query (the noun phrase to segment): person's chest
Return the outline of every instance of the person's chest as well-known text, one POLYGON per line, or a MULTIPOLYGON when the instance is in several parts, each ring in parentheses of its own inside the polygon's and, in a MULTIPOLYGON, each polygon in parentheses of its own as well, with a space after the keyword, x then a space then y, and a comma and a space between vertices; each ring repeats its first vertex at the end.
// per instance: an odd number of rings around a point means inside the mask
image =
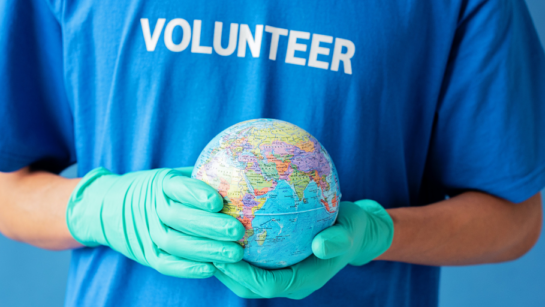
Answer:
POLYGON ((265 117, 282 119, 300 126, 318 137, 336 161, 341 178, 355 177, 354 170, 368 169, 370 174, 389 168, 407 173, 406 160, 416 160, 414 169, 423 167, 426 148, 452 39, 456 27, 458 4, 429 1, 176 1, 120 1, 67 1, 63 12, 62 23, 67 93, 74 109, 76 136, 80 141, 80 155, 94 154, 77 159, 90 167, 107 164, 120 171, 163 166, 179 166, 193 163, 200 151, 212 137, 228 126, 247 119, 265 117), (371 148, 383 157, 374 157, 362 152, 371 148), (357 162, 355 152, 363 156, 357 162), (411 146, 421 147, 417 152, 411 146))
MULTIPOLYGON (((432 1, 399 0, 395 1, 228 1, 67 1, 62 14, 62 25, 66 75, 72 103, 86 103, 82 93, 96 95, 92 101, 100 104, 119 97, 131 96, 138 88, 178 96, 175 91, 183 91, 188 98, 213 93, 229 93, 231 97, 239 98, 252 87, 255 100, 264 100, 263 93, 274 92, 282 98, 294 97, 294 93, 304 92, 301 98, 323 98, 313 99, 316 104, 335 97, 343 98, 351 95, 384 103, 392 100, 389 94, 413 94, 423 88, 430 75, 437 81, 444 68, 457 21, 456 4, 436 4, 432 1)), ((426 87, 425 91, 430 92, 435 88, 426 87)))

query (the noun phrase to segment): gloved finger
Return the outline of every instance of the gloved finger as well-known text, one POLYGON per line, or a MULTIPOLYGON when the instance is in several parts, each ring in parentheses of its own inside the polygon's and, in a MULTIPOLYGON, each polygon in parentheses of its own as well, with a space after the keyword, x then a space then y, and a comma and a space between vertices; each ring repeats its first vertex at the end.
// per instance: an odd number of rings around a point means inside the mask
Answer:
POLYGON ((219 280, 228 288, 239 297, 247 299, 258 299, 265 298, 259 295, 258 295, 247 288, 241 285, 240 283, 224 274, 221 271, 217 270, 214 274, 215 277, 219 280))
POLYGON ((265 298, 269 298, 280 297, 287 294, 286 291, 288 289, 294 273, 289 269, 284 269, 271 271, 262 269, 251 265, 244 261, 239 261, 241 262, 231 264, 223 263, 224 264, 214 263, 217 269, 230 278, 237 282, 243 287, 247 288, 254 293, 265 298))
POLYGON ((351 202, 346 202, 342 201, 339 207, 339 213, 335 225, 326 229, 321 232, 313 239, 312 248, 314 255, 322 259, 330 259, 341 255, 349 251, 353 246, 354 232, 364 229, 367 222, 365 211, 359 206, 351 202))
POLYGON ((353 239, 351 235, 345 228, 343 224, 339 223, 322 231, 317 235, 314 238, 312 242, 312 250, 315 256, 322 259, 328 259, 339 256, 347 252, 351 249, 353 243, 353 239))
POLYGON ((290 287, 286 292, 290 294, 285 297, 295 297, 299 299, 308 296, 313 292, 321 288, 347 264, 349 256, 346 254, 333 258, 324 260, 312 255, 301 262, 291 267, 294 272, 294 278, 290 285, 290 287))
POLYGON ((184 176, 183 173, 176 170, 171 170, 163 180, 163 190, 166 196, 173 200, 194 208, 211 212, 219 212, 223 207, 223 199, 219 193, 213 188, 201 180, 194 179, 184 176))
POLYGON ((169 254, 189 260, 204 262, 225 262, 234 263, 242 260, 244 253, 243 248, 238 244, 234 242, 225 242, 190 236, 169 228, 165 226, 165 231, 158 235, 152 235, 154 242, 160 249, 165 251, 169 254))
POLYGON ((210 263, 196 262, 184 259, 162 252, 161 251, 151 265, 151 266, 161 274, 181 278, 207 278, 213 276, 216 270, 216 268, 210 263))
POLYGON ((334 226, 342 226, 347 232, 353 236, 357 232, 359 232, 364 230, 368 223, 368 213, 359 205, 352 202, 344 201, 339 204, 339 213, 336 222, 334 226))
POLYGON ((223 241, 237 241, 243 238, 245 231, 244 226, 235 218, 226 214, 220 213, 213 213, 201 210, 190 208, 174 201, 169 201, 168 203, 157 207, 157 213, 162 223, 174 229, 189 235, 208 238, 223 241))
POLYGON ((188 167, 183 167, 175 168, 173 169, 181 173, 182 176, 191 177, 194 167, 192 166, 186 166, 188 167))
POLYGON ((298 299, 304 298, 322 287, 341 269, 348 263, 346 257, 338 257, 326 260, 320 259, 314 256, 310 256, 299 264, 283 269, 269 271, 251 265, 243 261, 236 263, 214 264, 219 271, 255 293, 266 298, 283 297, 292 297, 298 299))

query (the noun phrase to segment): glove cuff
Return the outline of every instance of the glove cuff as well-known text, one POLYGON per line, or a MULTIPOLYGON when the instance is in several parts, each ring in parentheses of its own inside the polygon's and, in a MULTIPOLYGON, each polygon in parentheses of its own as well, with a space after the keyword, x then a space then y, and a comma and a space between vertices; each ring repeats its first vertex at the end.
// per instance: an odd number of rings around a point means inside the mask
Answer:
POLYGON ((72 193, 69 200, 66 212, 66 219, 68 228, 72 236, 80 243, 88 247, 94 247, 107 244, 102 225, 101 220, 102 207, 104 198, 108 190, 112 187, 119 176, 113 174, 102 166, 91 171, 83 177, 72 193))

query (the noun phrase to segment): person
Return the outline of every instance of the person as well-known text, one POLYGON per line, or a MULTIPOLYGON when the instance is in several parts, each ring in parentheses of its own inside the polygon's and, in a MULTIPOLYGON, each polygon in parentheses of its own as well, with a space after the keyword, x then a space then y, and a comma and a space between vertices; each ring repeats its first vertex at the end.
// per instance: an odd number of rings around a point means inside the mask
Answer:
POLYGON ((537 240, 541 225, 540 189, 545 186, 545 58, 524 2, 515 0, 395 1, 171 1, 9 0, 2 3, 0 23, 0 172, 0 230, 7 237, 51 250, 73 249, 65 306, 410 306, 437 306, 440 266, 481 264, 513 260, 527 252, 537 240), (317 235, 312 243, 313 255, 299 263, 281 270, 264 270, 241 261, 243 249, 236 243, 246 231, 237 219, 221 212, 222 198, 214 189, 188 176, 201 150, 219 132, 236 123, 253 118, 276 118, 296 124, 314 135, 329 152, 338 170, 342 199, 336 224, 317 235), (65 179, 56 174, 76 162, 80 179, 65 179))

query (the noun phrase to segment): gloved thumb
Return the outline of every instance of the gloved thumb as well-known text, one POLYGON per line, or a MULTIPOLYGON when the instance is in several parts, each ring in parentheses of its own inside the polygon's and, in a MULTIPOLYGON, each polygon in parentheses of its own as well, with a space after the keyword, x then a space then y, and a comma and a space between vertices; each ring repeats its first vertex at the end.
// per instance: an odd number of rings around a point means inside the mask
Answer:
POLYGON ((342 226, 343 225, 338 224, 324 230, 317 235, 313 240, 312 245, 312 250, 315 256, 322 259, 328 259, 336 257, 341 255, 349 251, 352 246, 352 238, 347 230, 342 226))

